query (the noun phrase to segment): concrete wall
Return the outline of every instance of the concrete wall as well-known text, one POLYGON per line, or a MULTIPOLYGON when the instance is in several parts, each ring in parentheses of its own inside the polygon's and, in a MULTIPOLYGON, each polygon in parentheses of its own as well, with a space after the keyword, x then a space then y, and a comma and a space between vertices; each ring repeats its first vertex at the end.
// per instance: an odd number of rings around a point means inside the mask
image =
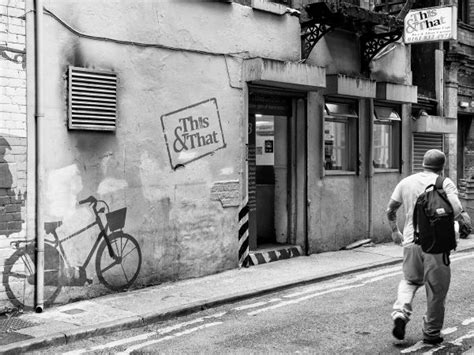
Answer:
MULTIPOLYGON (((376 242, 390 241, 390 229, 386 220, 385 210, 393 189, 400 179, 407 174, 410 168, 411 142, 412 133, 409 107, 405 104, 402 114, 403 125, 402 134, 402 147, 403 173, 393 172, 376 173, 371 177, 370 144, 368 144, 372 137, 369 133, 372 127, 369 123, 372 118, 369 101, 359 97, 359 174, 336 175, 320 171, 322 142, 309 142, 308 151, 312 152, 309 157, 308 182, 308 192, 311 205, 308 217, 310 245, 311 252, 319 252, 329 250, 337 250, 357 240, 370 237, 376 242)), ((339 74, 351 77, 359 77, 361 68, 359 48, 356 35, 334 30, 322 38, 315 46, 308 59, 308 63, 326 67, 327 74, 339 74)), ((387 82, 399 84, 411 84, 412 76, 410 65, 410 49, 401 43, 393 43, 371 61, 371 79, 380 82, 387 82)), ((315 118, 316 122, 310 119, 308 125, 309 137, 321 137, 321 127, 316 120, 322 119, 323 99, 316 93, 310 97, 309 105, 315 105, 310 111, 309 118, 315 118)), ((358 92, 345 93, 357 99, 358 92)), ((399 223, 403 223, 402 216, 399 223)))
MULTIPOLYGON (((44 31, 45 35, 45 117, 40 126, 40 143, 39 214, 40 222, 63 221, 57 232, 62 237, 66 237, 94 220, 88 205, 79 206, 78 201, 92 195, 107 202, 112 210, 127 207, 127 217, 124 230, 138 241, 142 253, 141 272, 134 286, 200 276, 237 267, 237 208, 241 202, 243 147, 243 85, 240 80, 243 58, 257 56, 286 60, 299 60, 300 46, 298 18, 286 15, 278 16, 233 3, 174 1, 140 1, 131 3, 119 1, 71 1, 45 1, 44 31), (118 125, 115 133, 67 130, 67 72, 69 66, 112 71, 118 75, 118 125), (196 116, 209 114, 209 105, 202 102, 211 102, 214 123, 222 127, 219 137, 219 147, 201 158, 199 150, 186 152, 198 158, 174 171, 168 151, 177 137, 168 132, 168 146, 161 117, 178 110, 190 110, 196 116), (88 39, 73 32, 86 34, 88 39)), ((73 299, 93 297, 110 291, 98 280, 93 257, 85 270, 92 283, 89 287, 67 287, 62 289, 54 302, 63 303, 73 299)), ((64 242, 64 249, 71 266, 83 264, 97 237, 99 229, 95 228, 64 242)), ((45 257, 55 259, 47 250, 45 257)))
MULTIPOLYGON (((25 12, 25 2, 20 0, 0 0, 0 118, 0 270, 10 263, 9 258, 14 251, 9 243, 24 240, 26 235, 26 209, 25 204, 27 183, 26 160, 27 131, 26 126, 26 74, 24 52, 25 54, 25 21, 22 17, 25 12)), ((0 308, 11 306, 5 293, 4 285, 0 285, 0 308)))

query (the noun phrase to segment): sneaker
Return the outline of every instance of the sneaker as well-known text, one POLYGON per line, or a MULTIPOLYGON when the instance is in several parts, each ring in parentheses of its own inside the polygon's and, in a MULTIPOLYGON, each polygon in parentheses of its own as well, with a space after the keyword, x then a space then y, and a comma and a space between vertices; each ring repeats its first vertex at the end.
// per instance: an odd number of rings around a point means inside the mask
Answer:
POLYGON ((437 345, 443 342, 444 339, 441 337, 435 337, 437 338, 423 339, 423 343, 431 345, 437 345))
POLYGON ((400 318, 396 318, 394 321, 394 327, 392 331, 393 336, 398 339, 401 340, 403 340, 405 336, 405 330, 406 322, 404 319, 400 318))

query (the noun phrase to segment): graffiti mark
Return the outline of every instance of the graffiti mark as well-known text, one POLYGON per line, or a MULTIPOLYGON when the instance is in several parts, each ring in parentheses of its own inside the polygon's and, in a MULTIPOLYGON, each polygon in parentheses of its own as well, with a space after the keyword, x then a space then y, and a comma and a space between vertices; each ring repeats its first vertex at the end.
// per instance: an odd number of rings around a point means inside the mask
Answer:
POLYGON ((172 169, 176 170, 179 167, 210 154, 219 149, 225 148, 226 144, 224 139, 220 117, 216 99, 212 98, 198 103, 166 114, 161 116, 162 127, 172 169))
POLYGON ((22 229, 22 222, 21 209, 25 204, 25 195, 20 192, 16 193, 13 188, 15 184, 16 176, 14 165, 9 163, 5 158, 7 150, 12 150, 12 148, 5 137, 0 136, 0 235, 4 235, 8 238, 11 234, 20 232, 22 229))
POLYGON ((0 56, 5 59, 12 62, 23 65, 23 69, 25 67, 24 60, 26 52, 24 49, 22 50, 7 47, 3 46, 0 45, 0 56))
MULTIPOLYGON (((52 304, 64 286, 83 286, 92 282, 85 271, 95 252, 95 269, 99 282, 111 290, 120 291, 129 288, 137 279, 141 266, 142 258, 140 246, 134 237, 123 232, 126 216, 126 207, 111 212, 106 202, 91 196, 79 202, 79 204, 88 203, 94 214, 95 218, 93 222, 68 236, 62 238, 58 236, 57 229, 62 225, 61 221, 48 222, 43 225, 46 235, 45 241, 44 272, 44 302, 46 306, 52 304), (84 262, 80 265, 72 265, 63 246, 64 242, 77 236, 97 225, 99 233, 84 262)), ((30 296, 27 300, 26 295, 35 293, 24 291, 28 288, 34 289, 36 276, 35 251, 35 241, 16 241, 11 243, 15 251, 6 261, 3 276, 3 282, 8 298, 15 306, 29 310, 34 305, 30 296)))

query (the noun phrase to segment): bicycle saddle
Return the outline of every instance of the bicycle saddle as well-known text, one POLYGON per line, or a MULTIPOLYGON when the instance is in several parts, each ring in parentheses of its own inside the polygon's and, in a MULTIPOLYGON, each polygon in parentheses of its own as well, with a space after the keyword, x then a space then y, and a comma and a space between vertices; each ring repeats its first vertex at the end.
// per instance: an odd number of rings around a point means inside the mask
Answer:
POLYGON ((62 225, 62 221, 58 221, 54 222, 46 222, 44 223, 44 227, 46 234, 49 234, 55 231, 55 229, 62 225))

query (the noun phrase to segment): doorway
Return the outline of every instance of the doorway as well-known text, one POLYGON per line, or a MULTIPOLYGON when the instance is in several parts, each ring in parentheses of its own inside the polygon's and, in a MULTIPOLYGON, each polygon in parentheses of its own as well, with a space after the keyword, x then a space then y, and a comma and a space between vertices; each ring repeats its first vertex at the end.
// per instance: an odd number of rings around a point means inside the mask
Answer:
POLYGON ((291 168, 295 149, 294 125, 295 99, 294 95, 284 94, 276 92, 264 92, 257 90, 251 90, 249 94, 249 125, 248 148, 248 183, 249 205, 249 244, 251 250, 270 248, 277 245, 292 244, 294 232, 294 217, 292 213, 294 201, 294 172, 291 168))

